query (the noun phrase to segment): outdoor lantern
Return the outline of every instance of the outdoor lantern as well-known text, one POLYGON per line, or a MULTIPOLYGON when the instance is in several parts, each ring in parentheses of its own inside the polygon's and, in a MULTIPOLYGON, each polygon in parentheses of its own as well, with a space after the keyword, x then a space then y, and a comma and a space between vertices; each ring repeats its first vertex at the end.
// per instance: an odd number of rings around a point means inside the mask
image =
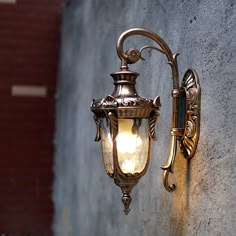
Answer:
POLYGON ((142 97, 137 93, 135 86, 137 78, 139 74, 128 69, 128 64, 136 63, 140 59, 144 59, 141 54, 144 49, 149 48, 159 51, 166 56, 172 70, 173 87, 172 94, 173 99, 172 114, 171 142, 169 156, 166 165, 160 165, 164 171, 163 178, 163 182, 166 189, 170 192, 174 191, 176 185, 168 183, 168 178, 169 172, 173 174, 173 168, 176 154, 177 142, 179 142, 180 149, 186 159, 191 158, 194 154, 198 143, 200 127, 200 89, 198 76, 194 70, 188 69, 184 76, 181 88, 179 84, 177 60, 176 61, 177 54, 173 54, 164 40, 154 33, 145 29, 135 28, 124 32, 117 41, 117 51, 118 55, 121 60, 121 70, 111 74, 114 81, 114 92, 102 99, 94 100, 91 105, 91 110, 94 114, 94 119, 96 124, 97 130, 95 141, 101 141, 104 165, 107 173, 121 189, 123 194, 122 200, 125 214, 130 212, 129 206, 132 200, 130 194, 132 189, 146 172, 149 164, 151 141, 156 139, 155 129, 155 125, 158 118, 161 104, 159 95, 154 99, 142 97), (147 46, 143 46, 140 50, 132 48, 125 52, 123 50, 124 40, 128 37, 133 35, 143 35, 155 41, 161 47, 147 46))

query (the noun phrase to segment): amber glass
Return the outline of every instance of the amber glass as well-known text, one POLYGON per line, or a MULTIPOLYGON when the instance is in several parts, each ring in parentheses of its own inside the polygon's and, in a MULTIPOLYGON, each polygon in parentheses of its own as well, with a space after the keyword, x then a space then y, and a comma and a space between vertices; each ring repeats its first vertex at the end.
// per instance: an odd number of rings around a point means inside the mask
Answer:
POLYGON ((148 159, 149 149, 149 144, 148 123, 148 119, 118 119, 118 134, 116 138, 117 149, 118 159, 119 166, 123 173, 128 173, 132 174, 139 173, 143 171, 146 165, 148 159))
POLYGON ((108 174, 112 174, 114 172, 113 155, 113 144, 111 135, 110 130, 110 123, 109 119, 104 118, 101 122, 100 126, 101 130, 101 138, 102 150, 104 162, 105 168, 108 174))

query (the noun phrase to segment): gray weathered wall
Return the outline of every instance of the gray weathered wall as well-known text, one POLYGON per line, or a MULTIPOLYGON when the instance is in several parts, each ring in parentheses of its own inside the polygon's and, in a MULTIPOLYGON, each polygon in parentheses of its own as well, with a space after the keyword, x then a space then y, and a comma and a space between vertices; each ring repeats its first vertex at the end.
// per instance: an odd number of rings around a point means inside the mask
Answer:
MULTIPOLYGON (((236 134, 236 29, 236 11, 235 0, 150 0, 146 1, 136 0, 71 0, 65 5, 62 29, 61 61, 57 94, 57 128, 55 136, 56 155, 54 168, 55 172, 54 193, 55 214, 53 227, 56 236, 119 236, 123 235, 138 236, 192 235, 233 236, 236 231, 236 134), (116 52, 115 46, 118 36, 125 30, 134 27, 147 28, 157 33, 166 40, 173 52, 179 52, 179 68, 181 77, 188 67, 194 67, 199 75, 202 88, 202 101, 201 134, 196 156, 188 163, 179 155, 176 162, 173 180, 178 186, 175 193, 167 193, 162 185, 162 172, 158 166, 164 163, 168 155, 171 106, 170 94, 172 86, 170 71, 165 58, 154 51, 145 51, 146 61, 130 67, 141 74, 137 81, 140 95, 151 97, 160 95, 162 104, 161 115, 157 126, 159 137, 158 141, 153 143, 152 158, 148 172, 133 190, 130 216, 123 215, 120 190, 106 174, 103 167, 100 143, 94 143, 95 127, 89 107, 92 99, 102 97, 112 92, 113 86, 109 74, 119 69, 120 64, 116 52)), ((141 37, 135 37, 127 42, 127 46, 135 46, 139 48, 147 43, 153 43, 141 37)))

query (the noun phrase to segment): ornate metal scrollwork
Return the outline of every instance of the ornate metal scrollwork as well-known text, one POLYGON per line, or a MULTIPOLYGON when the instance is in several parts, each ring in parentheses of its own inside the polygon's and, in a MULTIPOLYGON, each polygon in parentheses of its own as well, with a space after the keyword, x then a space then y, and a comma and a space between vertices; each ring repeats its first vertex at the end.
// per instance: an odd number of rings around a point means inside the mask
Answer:
POLYGON ((109 95, 108 96, 103 99, 102 99, 101 103, 104 108, 109 107, 117 107, 118 105, 117 101, 113 96, 109 95))
POLYGON ((151 99, 143 97, 138 97, 132 100, 129 99, 123 100, 121 104, 124 106, 144 106, 144 108, 147 104, 151 104, 153 103, 153 99, 151 99))
POLYGON ((108 115, 109 119, 110 118, 112 133, 111 131, 112 135, 112 140, 115 140, 116 137, 118 132, 118 122, 117 118, 115 114, 111 112, 109 112, 108 115))
POLYGON ((163 184, 165 188, 168 192, 172 192, 174 191, 176 187, 175 184, 169 184, 169 180, 168 179, 170 171, 169 169, 165 170, 164 169, 163 178, 163 184))
POLYGON ((149 118, 149 133, 150 139, 151 137, 154 141, 155 140, 157 139, 156 135, 155 128, 156 123, 159 116, 159 112, 155 111, 154 113, 153 111, 149 118))
POLYGON ((188 159, 192 157, 195 153, 198 142, 200 130, 200 89, 199 80, 197 74, 194 70, 189 69, 185 74, 183 78, 182 85, 185 91, 186 97, 186 107, 185 124, 185 128, 184 133, 180 141, 180 146, 181 150, 186 158, 188 159))
POLYGON ((99 118, 98 117, 94 115, 94 118, 93 116, 96 126, 97 132, 96 133, 95 140, 96 142, 100 141, 101 137, 100 130, 100 122, 101 122, 99 118))

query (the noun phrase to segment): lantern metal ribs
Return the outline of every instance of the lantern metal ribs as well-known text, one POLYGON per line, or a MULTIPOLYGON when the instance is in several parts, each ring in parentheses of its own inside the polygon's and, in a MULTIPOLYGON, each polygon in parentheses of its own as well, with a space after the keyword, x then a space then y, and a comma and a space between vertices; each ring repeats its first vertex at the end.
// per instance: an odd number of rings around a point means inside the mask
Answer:
POLYGON ((139 59, 143 59, 142 55, 142 51, 147 48, 153 49, 163 54, 167 57, 167 63, 171 66, 173 84, 172 97, 172 110, 171 141, 169 155, 166 164, 160 166, 164 170, 163 177, 163 184, 167 191, 171 192, 175 190, 175 184, 169 184, 168 178, 169 173, 173 173, 173 169, 177 150, 177 142, 181 151, 186 159, 192 158, 196 150, 198 142, 200 129, 200 89, 199 80, 196 72, 192 69, 188 69, 183 78, 181 87, 179 84, 179 78, 177 60, 177 54, 173 54, 164 40, 156 34, 148 30, 139 28, 133 28, 122 33, 117 42, 117 53, 121 61, 120 71, 111 74, 114 80, 114 90, 112 94, 98 100, 93 100, 91 106, 91 110, 94 114, 94 119, 96 124, 97 130, 95 141, 101 140, 104 163, 107 173, 121 189, 123 194, 122 200, 125 214, 130 212, 129 206, 132 200, 130 194, 132 189, 146 172, 149 164, 150 156, 150 150, 151 140, 156 140, 155 125, 159 115, 160 105, 161 107, 159 95, 154 99, 139 96, 135 87, 136 80, 138 73, 129 71, 128 64, 136 63, 139 59), (160 47, 149 46, 145 46, 140 49, 132 48, 124 52, 123 47, 126 37, 140 35, 150 38, 157 43, 160 47), (180 110, 185 114, 179 114, 180 98, 184 101, 185 108, 180 110), (184 127, 179 126, 180 117, 184 117, 184 127))

